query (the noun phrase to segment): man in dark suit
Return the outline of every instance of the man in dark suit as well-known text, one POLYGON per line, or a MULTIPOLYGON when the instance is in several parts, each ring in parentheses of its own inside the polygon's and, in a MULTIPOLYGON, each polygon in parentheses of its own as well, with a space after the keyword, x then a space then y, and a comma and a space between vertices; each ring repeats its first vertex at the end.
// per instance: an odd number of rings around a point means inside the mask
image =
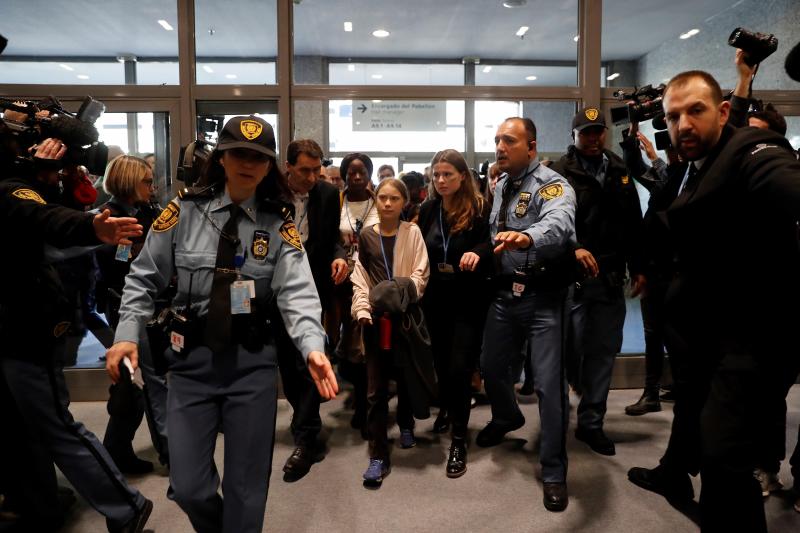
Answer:
POLYGON ((688 71, 675 76, 666 87, 663 102, 672 143, 687 164, 684 176, 678 176, 677 196, 663 214, 676 250, 676 272, 667 294, 666 309, 669 335, 679 341, 675 348, 686 354, 676 387, 675 420, 670 445, 659 467, 654 469, 634 468, 628 473, 632 482, 671 498, 685 499, 692 496, 688 473, 699 469, 703 481, 700 502, 702 531, 767 532, 760 487, 753 475, 761 438, 769 429, 769 412, 779 409, 787 390, 779 385, 790 372, 797 376, 800 310, 782 305, 800 299, 800 251, 798 247, 796 222, 800 217, 800 167, 787 140, 770 131, 726 125, 731 108, 713 77, 702 71, 688 71), (765 280, 779 280, 780 291, 767 284, 765 280))
MULTIPOLYGON (((313 140, 302 139, 291 142, 287 148, 286 170, 294 208, 294 220, 304 246, 323 310, 327 308, 334 284, 342 283, 347 274, 345 252, 340 242, 339 230, 340 214, 339 190, 319 177, 323 173, 321 161, 323 153, 319 145, 313 140)), ((322 459, 318 435, 321 429, 321 419, 319 413, 320 397, 300 353, 293 344, 279 320, 276 320, 275 334, 284 393, 294 410, 291 428, 296 447, 284 466, 284 481, 296 481, 307 473, 313 463, 322 459)))

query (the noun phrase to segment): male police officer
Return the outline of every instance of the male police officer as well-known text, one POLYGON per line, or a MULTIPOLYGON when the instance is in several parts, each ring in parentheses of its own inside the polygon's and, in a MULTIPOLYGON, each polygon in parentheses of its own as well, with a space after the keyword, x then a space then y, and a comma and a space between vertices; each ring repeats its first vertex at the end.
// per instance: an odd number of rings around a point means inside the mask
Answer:
POLYGON ((771 418, 764 414, 779 409, 785 394, 778 385, 789 372, 797 372, 799 309, 782 304, 800 299, 800 250, 797 245, 796 222, 800 217, 800 164, 794 157, 788 142, 773 132, 751 128, 735 129, 726 124, 730 110, 714 77, 700 70, 675 75, 664 92, 664 108, 672 142, 688 165, 676 198, 665 213, 677 252, 677 271, 667 295, 668 330, 681 341, 683 366, 676 382, 675 415, 670 443, 660 466, 654 469, 633 468, 628 477, 636 484, 671 498, 689 498, 692 493, 687 473, 702 474, 701 523, 703 531, 767 531, 759 485, 753 474, 759 443, 771 418), (765 285, 765 280, 779 280, 780 291, 765 285))
MULTIPOLYGON (((332 185, 321 179, 323 150, 314 140, 300 139, 291 142, 286 150, 288 184, 293 196, 294 216, 308 260, 323 310, 329 308, 334 284, 340 284, 347 276, 346 253, 340 242, 339 229, 340 207, 338 190, 332 185)), ((283 468, 285 481, 296 481, 309 472, 312 463, 320 459, 318 437, 322 423, 319 413, 320 397, 308 371, 303 357, 285 332, 285 328, 276 328, 277 351, 284 392, 294 411, 291 427, 296 447, 283 468)))
POLYGON ((615 455, 615 444, 604 434, 603 425, 614 360, 621 347, 626 306, 623 290, 627 267, 633 279, 633 296, 637 295, 644 285, 640 244, 642 229, 642 217, 638 194, 622 159, 605 147, 607 129, 602 111, 591 106, 578 112, 572 120, 573 146, 550 168, 566 177, 577 196, 575 257, 586 277, 570 289, 570 342, 575 370, 574 377, 582 392, 575 436, 589 445, 595 452, 605 455, 615 455))
POLYGON ((544 506, 550 511, 563 511, 568 503, 566 480, 567 463, 565 437, 568 418, 567 390, 562 364, 563 310, 567 283, 558 264, 565 257, 572 262, 570 241, 574 234, 575 195, 572 188, 563 177, 540 164, 536 157, 536 131, 533 120, 515 117, 502 122, 495 136, 497 164, 506 176, 499 181, 490 217, 491 231, 499 264, 495 295, 487 317, 481 363, 493 418, 476 438, 476 444, 485 447, 499 444, 506 433, 522 427, 525 422, 514 393, 512 369, 521 367, 523 355, 522 344, 527 339, 532 351, 541 422, 541 446, 540 457, 544 487, 544 506))
POLYGON ((93 215, 63 207, 47 201, 44 196, 47 183, 57 179, 54 160, 62 159, 67 149, 58 139, 46 139, 35 148, 35 161, 41 166, 38 172, 32 168, 25 176, 8 174, 26 170, 9 166, 9 153, 5 125, 0 123, 0 131, 3 135, 0 171, 6 176, 0 184, 0 248, 11 254, 0 265, 0 344, 4 347, 0 362, 0 376, 25 424, 3 435, 4 439, 34 440, 41 444, 74 487, 93 507, 106 516, 109 531, 141 532, 152 509, 152 502, 128 485, 106 451, 94 435, 73 418, 68 409, 69 396, 64 379, 63 364, 54 358, 54 351, 69 326, 65 318, 70 312, 58 275, 44 257, 44 243, 60 247, 128 243, 128 238, 141 235, 142 229, 133 218, 109 218, 109 211, 93 215))

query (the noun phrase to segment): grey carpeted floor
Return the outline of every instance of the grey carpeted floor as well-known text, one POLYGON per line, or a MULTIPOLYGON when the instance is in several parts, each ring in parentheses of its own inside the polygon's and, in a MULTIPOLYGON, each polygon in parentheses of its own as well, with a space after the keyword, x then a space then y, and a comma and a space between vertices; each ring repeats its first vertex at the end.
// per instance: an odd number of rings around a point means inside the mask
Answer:
MULTIPOLYGON (((535 443, 539 432, 537 403, 528 401, 522 406, 528 424, 509 435, 502 445, 488 449, 470 447, 468 472, 460 479, 447 479, 443 471, 450 439, 431 434, 432 419, 417 422, 418 447, 408 450, 393 448, 393 470, 379 491, 364 490, 360 478, 367 464, 366 445, 349 425, 350 411, 343 409, 343 396, 322 406, 329 453, 303 480, 290 484, 283 481, 281 467, 293 448, 288 428, 291 410, 287 402, 280 400, 274 462, 264 531, 273 532, 507 532, 570 532, 575 531, 673 533, 699 530, 688 516, 670 506, 663 498, 633 486, 625 476, 630 466, 654 466, 665 446, 671 423, 671 404, 664 404, 665 411, 636 418, 624 416, 623 407, 639 398, 640 390, 611 391, 606 426, 607 434, 618 443, 616 457, 603 457, 592 452, 570 432, 568 441, 570 505, 564 513, 552 514, 543 509, 539 467, 535 443)), ((192 530, 183 512, 165 496, 168 483, 167 472, 161 468, 153 474, 130 479, 132 483, 156 504, 146 530, 174 533, 192 530)), ((792 511, 794 493, 788 490, 765 500, 771 533, 800 531, 800 514, 792 511)), ((105 532, 104 519, 79 499, 65 530, 74 533, 105 532)), ((105 429, 105 403, 73 403, 73 415, 100 436, 105 429)), ((788 451, 793 449, 800 420, 800 386, 795 386, 789 397, 788 451)), ((143 424, 136 438, 135 447, 141 457, 156 461, 143 424)), ((488 405, 473 408, 470 426, 473 436, 489 419, 488 405)), ((782 465, 781 478, 791 487, 788 460, 782 465)), ((223 440, 220 436, 216 464, 221 465, 223 440)), ((572 398, 571 425, 574 429, 576 397, 572 398)), ((394 426, 389 435, 396 438, 398 431, 394 426)), ((699 480, 695 480, 695 490, 699 491, 699 480)))

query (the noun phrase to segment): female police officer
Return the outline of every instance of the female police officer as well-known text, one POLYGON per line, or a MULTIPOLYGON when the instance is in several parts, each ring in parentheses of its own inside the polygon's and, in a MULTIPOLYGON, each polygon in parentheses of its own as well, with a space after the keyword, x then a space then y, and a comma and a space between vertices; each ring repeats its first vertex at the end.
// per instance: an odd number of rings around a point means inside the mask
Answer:
POLYGON ((299 235, 285 208, 275 200, 286 185, 275 161, 275 137, 271 125, 255 116, 232 118, 224 128, 199 183, 206 188, 190 190, 171 202, 157 219, 126 281, 115 344, 107 353, 107 368, 114 382, 120 378, 120 362, 126 357, 136 367, 138 339, 153 310, 153 298, 168 286, 174 270, 177 274, 177 294, 174 300, 170 341, 173 349, 166 351, 171 370, 167 420, 171 466, 170 481, 174 499, 186 513, 196 531, 261 532, 271 466, 276 402, 276 355, 264 316, 270 298, 275 298, 288 332, 303 355, 322 398, 333 398, 339 387, 324 352, 324 332, 319 320, 322 311, 299 235), (213 457, 218 429, 225 434, 224 499, 218 494, 219 478, 213 457))

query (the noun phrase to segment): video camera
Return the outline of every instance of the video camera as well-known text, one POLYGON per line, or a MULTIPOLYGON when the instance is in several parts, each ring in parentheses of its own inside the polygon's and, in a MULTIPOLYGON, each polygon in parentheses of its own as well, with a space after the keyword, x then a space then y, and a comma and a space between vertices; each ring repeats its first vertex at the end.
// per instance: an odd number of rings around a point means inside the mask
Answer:
POLYGON ((744 61, 748 66, 753 67, 761 62, 777 50, 778 44, 778 40, 774 35, 748 31, 746 29, 739 27, 732 32, 728 40, 728 44, 733 47, 741 49, 745 54, 744 61))
MULTIPOLYGON (((58 162, 61 166, 84 165, 91 174, 102 175, 105 171, 107 162, 108 150, 104 143, 98 141, 99 134, 93 124, 105 110, 105 105, 89 96, 85 98, 78 112, 74 114, 67 111, 55 97, 51 96, 41 101, 12 101, 0 98, 0 111, 13 111, 12 116, 4 116, 2 120, 10 133, 16 137, 18 145, 24 150, 41 142, 48 138, 58 138, 68 147, 65 156, 58 162)), ((33 162, 32 156, 17 156, 24 162, 33 162)))
POLYGON ((643 122, 652 119, 663 112, 662 98, 665 87, 664 83, 657 86, 648 85, 635 89, 632 93, 627 93, 622 90, 615 91, 614 95, 618 100, 627 101, 627 105, 611 108, 611 118, 613 123, 636 122, 643 122))

